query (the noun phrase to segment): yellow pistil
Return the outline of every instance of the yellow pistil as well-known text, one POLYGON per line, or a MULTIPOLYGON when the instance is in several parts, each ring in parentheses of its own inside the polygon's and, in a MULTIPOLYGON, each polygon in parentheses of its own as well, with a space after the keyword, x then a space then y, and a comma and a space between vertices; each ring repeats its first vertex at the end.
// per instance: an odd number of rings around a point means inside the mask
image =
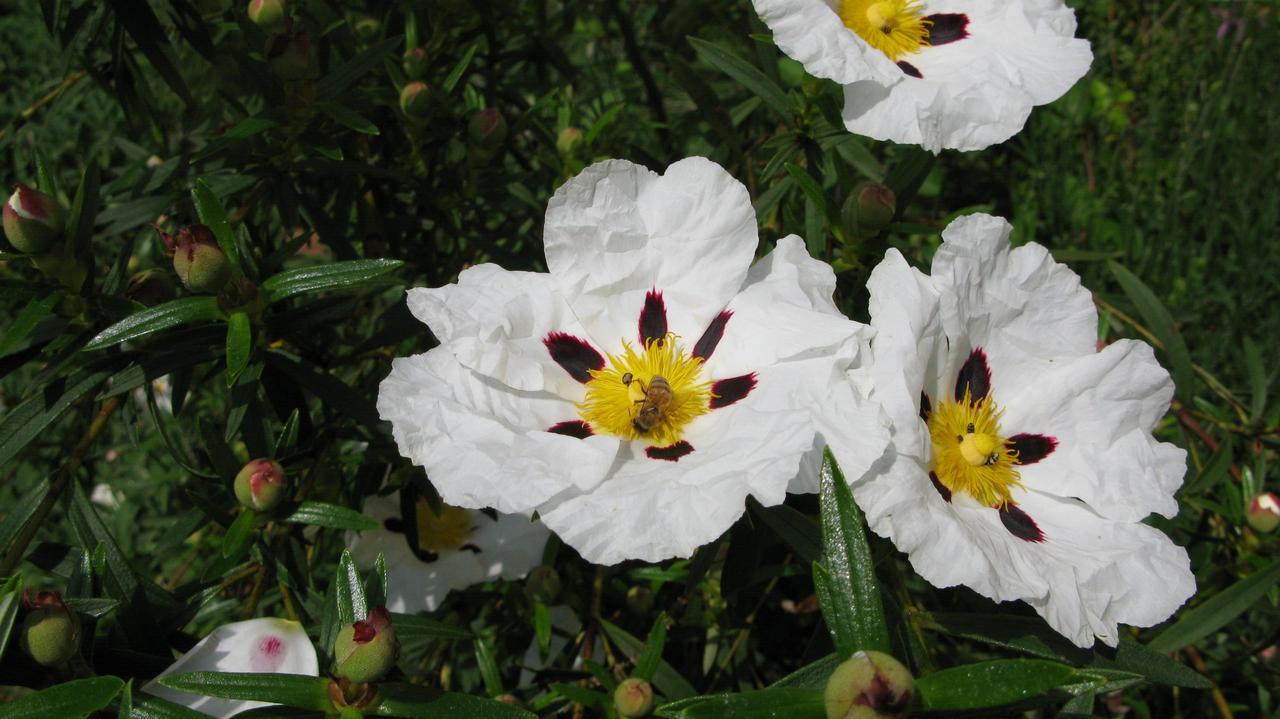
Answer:
POLYGON ((415 505, 418 545, 421 550, 434 554, 444 551, 457 549, 468 542, 473 532, 470 511, 448 505, 443 505, 441 515, 435 515, 425 498, 419 497, 415 505))
POLYGON ((933 449, 933 470, 939 482, 952 492, 964 492, 985 506, 1001 507, 1010 501, 1012 487, 1021 487, 1017 465, 1017 453, 1000 433, 999 420, 1003 412, 989 399, 972 402, 967 390, 963 402, 944 401, 934 408, 928 420, 933 449))
POLYGON ((928 45, 929 26, 931 22, 923 17, 921 4, 914 0, 841 0, 840 15, 844 25, 860 36, 869 44, 896 62, 899 57, 917 52, 928 45))
POLYGON ((701 379, 702 360, 688 355, 679 345, 675 334, 668 334, 665 338, 649 341, 640 353, 624 340, 622 353, 609 356, 605 369, 592 371, 585 398, 578 406, 582 419, 590 425, 595 433, 607 433, 629 440, 644 440, 656 446, 665 447, 680 441, 685 426, 696 417, 709 411, 711 383, 701 379), (659 408, 657 423, 643 432, 636 424, 637 418, 648 401, 646 392, 655 377, 662 377, 670 387, 670 401, 659 408))

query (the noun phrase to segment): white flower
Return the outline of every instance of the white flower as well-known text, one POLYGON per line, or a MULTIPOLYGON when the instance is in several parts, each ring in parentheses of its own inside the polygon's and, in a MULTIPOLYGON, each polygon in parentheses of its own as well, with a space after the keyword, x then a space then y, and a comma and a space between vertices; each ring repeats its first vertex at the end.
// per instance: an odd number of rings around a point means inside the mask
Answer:
POLYGON ((410 613, 435 610, 451 590, 464 588, 483 581, 520 579, 540 563, 549 532, 544 525, 524 515, 465 509, 445 505, 439 517, 432 512, 425 499, 417 498, 413 506, 402 509, 399 492, 385 497, 371 497, 364 502, 363 513, 381 522, 384 528, 348 534, 348 546, 355 561, 362 566, 372 566, 380 552, 385 556, 388 586, 387 607, 391 612, 410 613), (405 527, 404 516, 416 517, 416 527, 405 527))
MULTIPOLYGON (((494 507, 505 513, 538 511, 542 520, 589 561, 603 564, 684 556, 723 533, 742 513, 748 494, 768 506, 779 503, 816 441, 812 408, 859 358, 869 338, 868 329, 839 315, 831 299, 836 280, 830 267, 809 257, 800 238, 787 236, 766 258, 751 266, 758 242, 754 212, 745 188, 716 164, 701 157, 678 161, 662 176, 620 159, 595 164, 565 184, 551 198, 544 224, 548 273, 512 272, 487 263, 462 272, 457 285, 409 291, 408 305, 442 343, 424 355, 396 360, 379 393, 378 405, 404 455, 423 466, 446 502, 465 507, 494 507)), ((864 418, 859 404, 850 409, 867 428, 865 467, 882 453, 887 437, 869 404, 864 418)), ((796 488, 811 488, 815 481, 805 476, 796 488)))
POLYGON ((1006 140, 1023 128, 1033 106, 1048 104, 1062 95, 1088 70, 1093 57, 1087 41, 1073 38, 1076 27, 1074 13, 1060 0, 753 0, 757 12, 774 33, 775 42, 786 54, 802 63, 811 74, 839 82, 845 89, 844 123, 850 131, 877 139, 920 145, 935 152, 943 148, 975 150, 1006 140))
POLYGON ((210 716, 224 718, 250 709, 271 705, 264 702, 222 699, 184 692, 161 685, 157 679, 168 675, 199 671, 274 673, 319 676, 318 660, 314 647, 300 624, 293 621, 271 618, 259 618, 226 624, 217 628, 153 680, 142 686, 146 692, 210 716))
MULTIPOLYGON (((1185 472, 1185 451, 1154 439, 1151 432, 1170 404, 1174 386, 1146 343, 1122 339, 1097 352, 1097 316, 1090 295, 1073 272, 1036 243, 1010 250, 1010 226, 1001 218, 977 214, 956 220, 945 230, 929 276, 911 268, 893 249, 869 279, 874 361, 867 375, 894 428, 893 445, 875 469, 851 484, 873 530, 892 540, 924 578, 941 587, 963 584, 994 600, 1026 600, 1055 629, 1082 647, 1092 646, 1095 636, 1115 646, 1118 623, 1149 627, 1169 617, 1196 589, 1185 551, 1141 520, 1153 512, 1172 517, 1179 510, 1173 495, 1185 472)), ((847 440, 833 436, 832 449, 841 460, 847 440)))

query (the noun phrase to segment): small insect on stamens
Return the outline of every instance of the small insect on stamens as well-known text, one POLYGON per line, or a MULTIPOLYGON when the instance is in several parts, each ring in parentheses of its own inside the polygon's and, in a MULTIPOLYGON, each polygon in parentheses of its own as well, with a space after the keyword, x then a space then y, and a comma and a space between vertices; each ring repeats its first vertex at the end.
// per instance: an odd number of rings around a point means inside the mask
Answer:
POLYGON ((1000 455, 998 452, 994 452, 987 457, 986 466, 992 466, 998 463, 1000 455))
POLYGON ((651 379, 647 387, 641 383, 641 389, 644 394, 644 398, 636 401, 640 408, 632 423, 635 430, 641 434, 646 434, 662 422, 673 399, 673 395, 670 385, 666 379, 659 375, 655 375, 651 379))
POLYGON ((973 434, 975 431, 975 426, 972 422, 967 424, 966 432, 969 434, 973 434))
POLYGON ((624 385, 629 386, 633 380, 633 374, 629 372, 626 373, 621 376, 621 381, 624 385))

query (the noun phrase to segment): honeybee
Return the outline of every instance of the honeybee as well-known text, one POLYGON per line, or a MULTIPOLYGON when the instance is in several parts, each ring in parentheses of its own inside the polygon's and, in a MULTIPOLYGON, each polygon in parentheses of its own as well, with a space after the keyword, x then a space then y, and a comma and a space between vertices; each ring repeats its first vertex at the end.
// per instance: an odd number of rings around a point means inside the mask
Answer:
POLYGON ((632 373, 625 373, 622 378, 623 384, 628 386, 634 381, 639 383, 640 388, 644 394, 644 398, 635 402, 641 405, 639 411, 633 421, 633 428, 641 434, 646 434, 661 422, 673 398, 673 394, 667 380, 659 375, 653 376, 647 386, 638 379, 634 379, 632 373))

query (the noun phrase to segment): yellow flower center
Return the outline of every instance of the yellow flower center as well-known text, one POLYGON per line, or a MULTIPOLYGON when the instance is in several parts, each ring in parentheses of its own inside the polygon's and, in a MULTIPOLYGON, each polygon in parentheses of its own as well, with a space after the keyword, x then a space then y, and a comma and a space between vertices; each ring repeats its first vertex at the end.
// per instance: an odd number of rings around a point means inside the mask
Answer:
POLYGON ((468 542, 472 533, 471 513, 467 510, 444 504, 439 515, 434 513, 424 497, 418 497, 415 506, 418 545, 422 551, 436 554, 442 551, 455 550, 468 542))
POLYGON ((664 338, 648 340, 642 352, 637 353, 630 343, 624 341, 622 354, 610 354, 605 369, 592 371, 585 398, 578 406, 582 418, 597 433, 607 433, 629 440, 644 440, 656 446, 669 446, 681 440, 684 428, 696 417, 708 412, 711 395, 711 382, 701 380, 702 359, 690 356, 677 342, 674 334, 669 333, 664 338))
POLYGON ((923 17, 921 4, 915 0, 841 0, 840 14, 843 24, 896 63, 899 57, 917 52, 928 45, 929 26, 931 22, 923 17))
POLYGON ((984 506, 1001 507, 1010 501, 1012 487, 1022 487, 1016 467, 1018 463, 1017 453, 1000 433, 999 421, 1003 411, 987 398, 973 402, 967 391, 962 402, 944 401, 932 410, 928 420, 933 449, 933 470, 939 482, 952 492, 965 492, 984 506))

